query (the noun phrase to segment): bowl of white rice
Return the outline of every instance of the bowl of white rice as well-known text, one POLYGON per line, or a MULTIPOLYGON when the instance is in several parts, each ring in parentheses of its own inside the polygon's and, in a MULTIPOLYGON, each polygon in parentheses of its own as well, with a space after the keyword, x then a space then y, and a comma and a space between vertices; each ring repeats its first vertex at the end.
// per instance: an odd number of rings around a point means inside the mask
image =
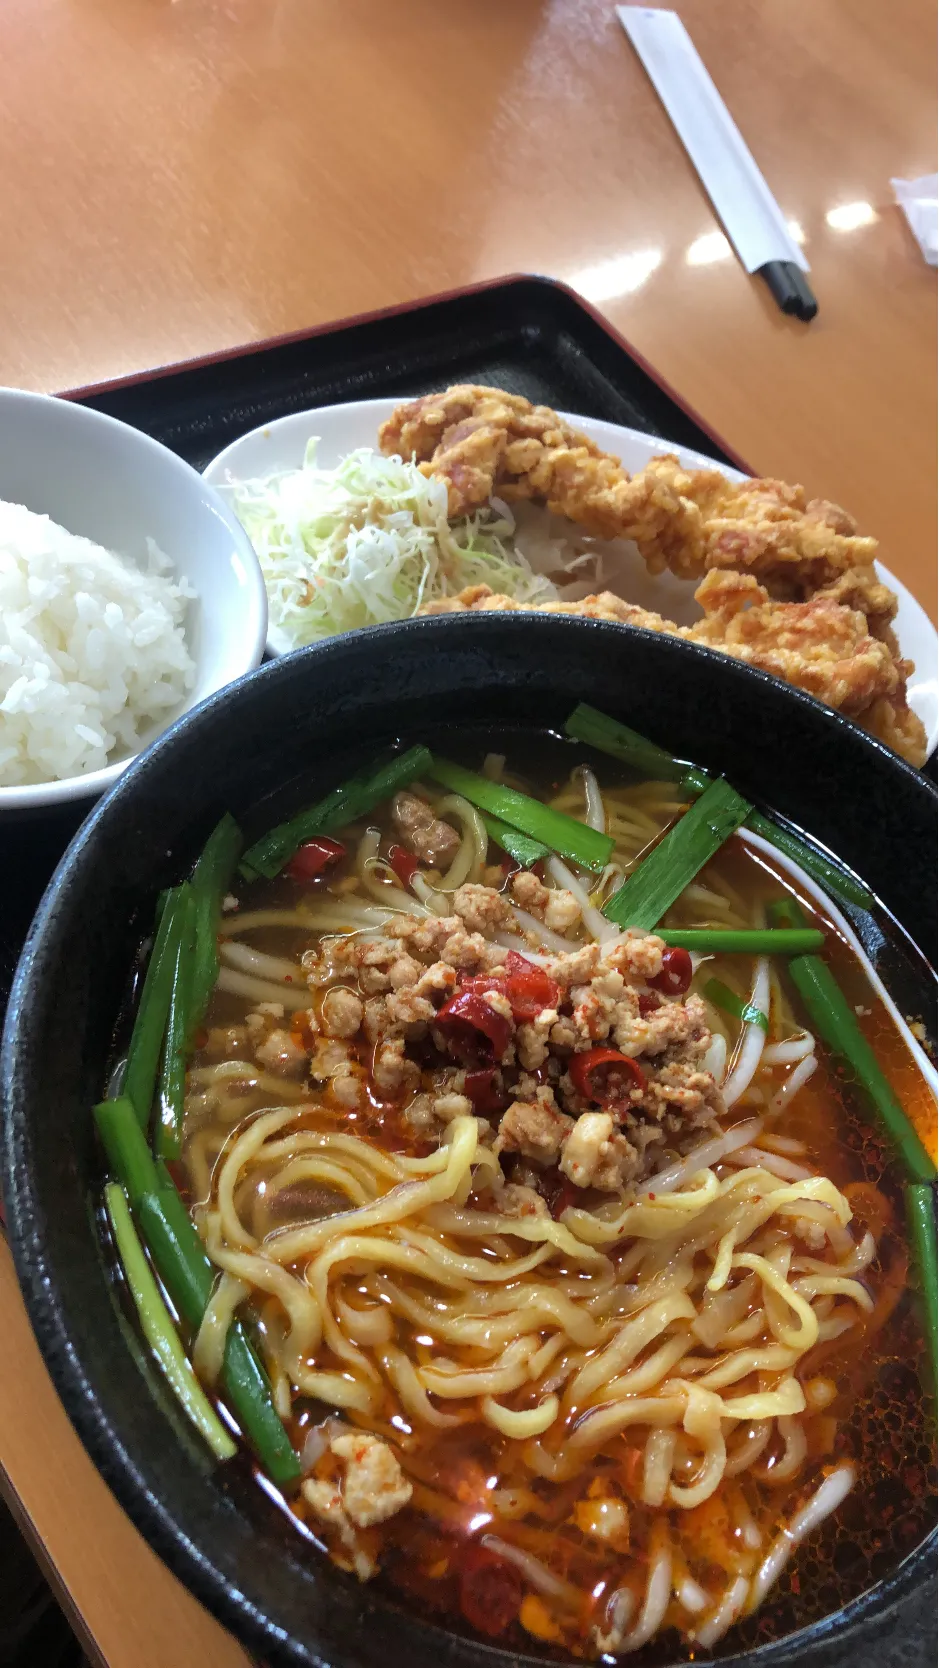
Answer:
POLYGON ((181 714, 261 662, 268 627, 264 580, 250 541, 235 516, 195 470, 168 449, 129 425, 64 399, 0 388, 0 814, 98 795, 112 784, 131 760, 181 714))

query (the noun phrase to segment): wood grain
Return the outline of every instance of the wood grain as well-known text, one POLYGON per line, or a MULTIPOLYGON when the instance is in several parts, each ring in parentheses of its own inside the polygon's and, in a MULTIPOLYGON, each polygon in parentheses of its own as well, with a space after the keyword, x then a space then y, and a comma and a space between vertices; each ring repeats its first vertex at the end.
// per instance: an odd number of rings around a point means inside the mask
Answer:
POLYGON ((6 105, 0 135, 7 235, 0 267, 0 380, 48 390, 69 387, 519 269, 569 278, 606 260, 653 249, 662 261, 639 290, 603 302, 611 318, 754 467, 843 502, 882 543, 886 562, 933 606, 935 282, 893 201, 888 179, 934 168, 933 17, 915 0, 886 11, 874 1, 688 0, 681 13, 785 212, 802 225, 822 311, 811 327, 786 319, 732 257, 689 266, 687 250, 716 226, 707 200, 606 0, 415 0, 393 9, 363 0, 7 0, 1 25, 6 105), (870 204, 876 218, 852 231, 833 230, 825 214, 852 201, 870 204))
POLYGON ((35 1536, 40 1561, 93 1662, 112 1668, 252 1668, 251 1659, 175 1578, 131 1524, 81 1446, 47 1374, 21 1301, 8 1246, 0 1237, 0 1335, 4 1340, 5 1369, 0 1376, 0 1445, 4 1492, 17 1517, 35 1536))
MULTIPOLYGON (((607 0, 416 0, 396 6, 358 0, 6 0, 0 19, 0 174, 5 235, 0 259, 0 382, 56 391, 517 270, 544 272, 596 291, 598 264, 639 256, 622 270, 646 280, 602 297, 608 317, 752 466, 844 503, 882 543, 885 561, 935 611, 935 274, 922 262, 888 184, 935 168, 934 17, 918 0, 885 8, 875 0, 684 0, 680 12, 783 209, 803 228, 821 315, 808 327, 785 318, 730 254, 701 265, 699 240, 717 230, 711 208, 607 0), (840 231, 825 216, 852 202, 870 205, 868 222, 840 231)), ((93 1472, 45 1380, 5 1255, 0 1258, 0 1312, 16 1372, 3 1374, 0 1461, 111 1668, 244 1668, 245 1656, 156 1562, 93 1472)))

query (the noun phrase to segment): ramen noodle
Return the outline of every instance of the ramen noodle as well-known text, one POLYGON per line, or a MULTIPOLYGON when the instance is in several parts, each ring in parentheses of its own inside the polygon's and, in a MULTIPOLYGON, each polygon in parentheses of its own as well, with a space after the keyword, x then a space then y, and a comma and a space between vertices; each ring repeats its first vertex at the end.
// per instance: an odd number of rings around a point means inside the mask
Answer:
MULTIPOLYGON (((781 961, 738 954, 700 957, 605 920, 601 907, 685 807, 675 784, 572 773, 558 780, 517 779, 491 754, 484 771, 613 836, 614 850, 601 876, 551 856, 527 870, 505 857, 469 800, 418 781, 327 841, 310 842, 275 880, 235 881, 221 921, 219 979, 188 1063, 179 1181, 218 1280, 190 1354, 203 1385, 217 1388, 232 1317, 250 1324, 304 1474, 284 1507, 344 1570, 386 1583, 428 1614, 516 1650, 595 1656, 752 1644, 835 1607, 883 1572, 870 1503, 891 1476, 894 1558, 928 1527, 931 1461, 916 1373, 922 1345, 906 1293, 906 1255, 889 1161, 797 1007, 781 961), (743 1004, 737 1019, 706 994, 722 984, 743 1004)), ((758 927, 790 881, 740 836, 732 838, 672 905, 661 929, 758 927)), ((849 948, 808 898, 804 906, 827 933, 826 952, 914 1120, 926 1131, 933 1115, 924 1081, 849 948)))

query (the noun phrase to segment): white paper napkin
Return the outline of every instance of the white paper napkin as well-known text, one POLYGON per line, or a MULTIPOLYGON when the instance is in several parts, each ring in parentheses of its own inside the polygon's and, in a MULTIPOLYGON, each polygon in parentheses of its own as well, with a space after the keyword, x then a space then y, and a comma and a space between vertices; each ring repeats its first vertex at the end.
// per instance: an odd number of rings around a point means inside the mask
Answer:
POLYGON ((891 179, 890 184, 927 262, 933 266, 939 265, 939 175, 934 174, 911 180, 891 179))

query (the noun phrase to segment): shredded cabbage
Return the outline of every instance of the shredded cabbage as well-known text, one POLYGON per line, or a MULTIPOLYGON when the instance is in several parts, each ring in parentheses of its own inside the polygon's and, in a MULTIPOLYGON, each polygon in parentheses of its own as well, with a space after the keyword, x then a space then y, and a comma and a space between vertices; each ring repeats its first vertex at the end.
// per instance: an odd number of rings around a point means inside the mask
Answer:
POLYGON ((231 485, 232 505, 257 551, 269 598, 269 643, 279 653, 357 628, 412 617, 425 603, 454 596, 468 585, 484 584, 529 606, 557 599, 558 591, 548 579, 535 573, 511 541, 516 525, 507 507, 449 523, 445 480, 424 477, 417 465, 364 448, 351 453, 333 470, 316 465, 317 439, 308 442, 303 467, 231 485))

